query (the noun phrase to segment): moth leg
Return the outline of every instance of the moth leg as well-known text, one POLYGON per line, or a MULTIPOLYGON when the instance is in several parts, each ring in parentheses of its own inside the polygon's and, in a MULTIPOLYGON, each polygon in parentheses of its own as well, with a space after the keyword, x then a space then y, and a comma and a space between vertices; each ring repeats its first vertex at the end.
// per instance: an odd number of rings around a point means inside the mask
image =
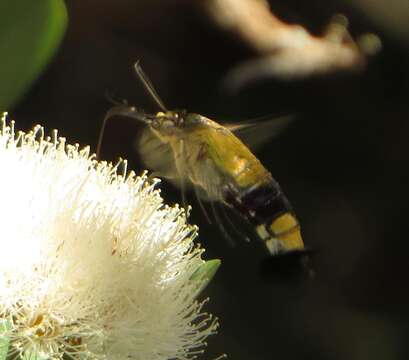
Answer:
POLYGON ((219 228, 219 229, 228 242, 231 247, 235 247, 235 243, 231 236, 230 236, 228 232, 224 226, 220 218, 214 203, 212 200, 211 205, 212 211, 215 219, 219 228))
POLYGON ((221 210, 222 215, 226 223, 232 230, 232 231, 247 242, 249 242, 251 241, 249 237, 238 230, 236 225, 232 222, 229 216, 226 211, 226 206, 222 204, 218 204, 218 205, 221 210))
POLYGON ((209 224, 212 224, 212 222, 208 213, 203 203, 200 198, 200 196, 198 192, 197 186, 193 186, 196 198, 203 213, 206 219, 209 224))
POLYGON ((179 150, 178 155, 175 151, 175 160, 176 168, 178 172, 180 183, 181 194, 182 200, 182 204, 183 208, 187 211, 188 208, 186 198, 186 181, 185 176, 187 176, 185 166, 186 162, 185 151, 185 145, 183 140, 179 140, 179 150))

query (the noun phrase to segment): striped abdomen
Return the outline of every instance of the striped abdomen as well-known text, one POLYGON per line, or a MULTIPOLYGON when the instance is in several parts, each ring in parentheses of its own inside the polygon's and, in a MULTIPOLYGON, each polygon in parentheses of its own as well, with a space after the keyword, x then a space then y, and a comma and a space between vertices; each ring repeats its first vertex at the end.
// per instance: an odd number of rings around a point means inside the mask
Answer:
POLYGON ((263 184, 252 187, 243 192, 239 193, 229 190, 226 191, 225 201, 231 206, 235 208, 252 223, 256 226, 256 230, 259 236, 264 242, 271 254, 278 254, 293 251, 300 251, 304 250, 304 245, 300 231, 300 227, 292 208, 289 202, 276 181, 272 179, 267 184, 263 184))

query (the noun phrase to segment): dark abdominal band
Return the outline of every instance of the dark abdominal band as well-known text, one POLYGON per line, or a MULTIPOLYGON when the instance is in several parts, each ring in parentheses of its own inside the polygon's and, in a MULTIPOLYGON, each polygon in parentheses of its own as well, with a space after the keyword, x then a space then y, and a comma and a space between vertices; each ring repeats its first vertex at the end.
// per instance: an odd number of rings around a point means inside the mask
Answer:
POLYGON ((258 185, 244 191, 235 191, 231 189, 226 190, 225 195, 225 201, 237 210, 251 222, 256 225, 263 224, 270 224, 280 215, 287 212, 293 213, 293 210, 288 200, 284 194, 279 184, 274 180, 267 184, 258 185))

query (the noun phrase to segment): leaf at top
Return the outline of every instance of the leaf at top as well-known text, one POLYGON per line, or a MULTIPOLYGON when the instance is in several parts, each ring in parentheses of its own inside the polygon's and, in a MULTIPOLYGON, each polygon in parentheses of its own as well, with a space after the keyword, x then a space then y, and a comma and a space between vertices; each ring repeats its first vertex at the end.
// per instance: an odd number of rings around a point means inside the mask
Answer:
POLYGON ((0 111, 7 110, 19 100, 42 71, 55 53, 63 37, 67 24, 67 12, 63 0, 0 0, 0 13, 2 17, 0 24, 0 111))

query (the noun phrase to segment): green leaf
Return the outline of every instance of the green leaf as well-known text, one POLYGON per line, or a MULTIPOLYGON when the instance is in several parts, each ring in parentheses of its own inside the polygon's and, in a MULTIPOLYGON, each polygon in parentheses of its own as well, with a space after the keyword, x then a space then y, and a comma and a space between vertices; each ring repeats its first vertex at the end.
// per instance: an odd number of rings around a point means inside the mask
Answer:
POLYGON ((218 259, 214 259, 205 262, 199 266, 191 276, 190 280, 193 281, 197 281, 199 285, 199 287, 197 291, 197 295, 199 295, 206 287, 212 279, 216 273, 222 262, 218 259))
POLYGON ((9 338, 3 335, 5 332, 11 329, 11 327, 10 323, 6 320, 2 320, 1 322, 0 320, 0 360, 5 360, 7 356, 10 341, 9 338))
POLYGON ((0 111, 6 110, 14 105, 28 90, 30 86, 42 71, 55 53, 63 37, 67 24, 68 16, 63 0, 0 0, 0 13, 2 17, 0 24, 0 54, 1 58, 0 69, 0 111))

